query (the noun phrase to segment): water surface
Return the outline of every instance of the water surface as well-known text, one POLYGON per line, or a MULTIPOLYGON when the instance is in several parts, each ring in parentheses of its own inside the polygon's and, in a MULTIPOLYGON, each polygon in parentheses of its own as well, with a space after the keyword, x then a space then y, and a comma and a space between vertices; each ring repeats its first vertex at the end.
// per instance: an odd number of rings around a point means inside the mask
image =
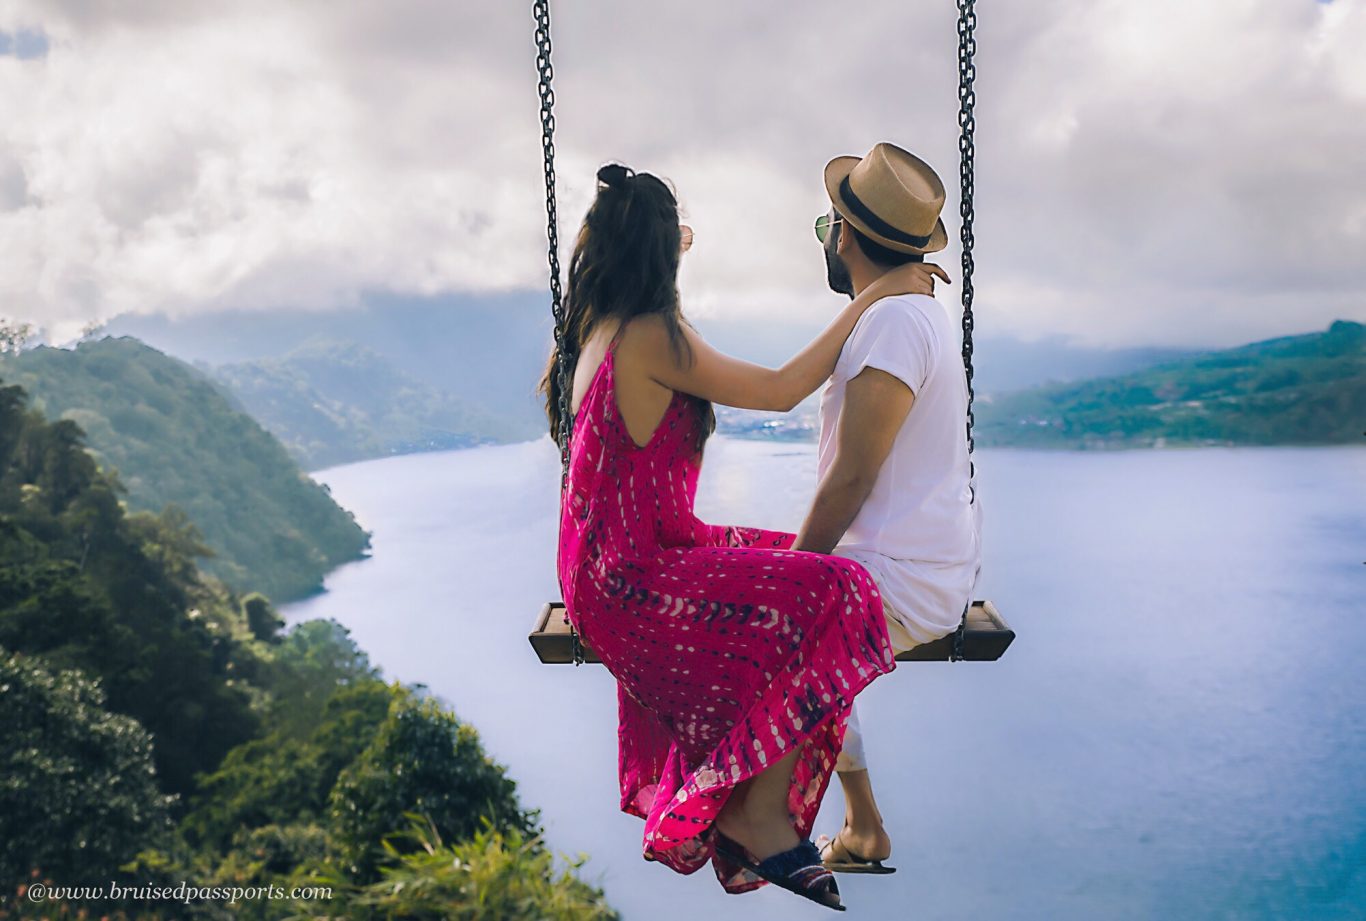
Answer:
MULTIPOLYGON (((983 597, 993 598, 1020 637, 997 663, 903 663, 860 698, 873 779, 895 844, 893 877, 840 877, 849 918, 998 919, 1366 919, 1366 449, 1333 449, 1224 449, 1103 453, 981 451, 977 460, 985 513, 983 597)), ((553 565, 559 456, 547 438, 534 443, 399 457, 338 467, 313 474, 374 533, 373 557, 333 572, 324 594, 286 608, 288 620, 330 616, 345 624, 388 677, 426 684, 478 730, 491 753, 511 770, 526 804, 539 807, 554 849, 592 854, 586 869, 628 919, 781 919, 835 917, 778 889, 727 897, 707 870, 686 878, 640 859, 641 821, 617 812, 614 686, 602 667, 540 666, 525 638, 539 605, 557 594, 553 565)), ((703 520, 796 530, 814 489, 814 447, 716 439, 710 445, 697 506, 703 520)), ((817 831, 835 831, 842 808, 834 784, 817 831)))

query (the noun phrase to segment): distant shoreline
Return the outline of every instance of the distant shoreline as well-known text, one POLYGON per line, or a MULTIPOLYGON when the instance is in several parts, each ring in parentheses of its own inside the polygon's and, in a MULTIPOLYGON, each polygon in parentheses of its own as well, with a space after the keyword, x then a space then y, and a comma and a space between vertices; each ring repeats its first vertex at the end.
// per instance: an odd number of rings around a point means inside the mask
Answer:
MULTIPOLYGON (((1299 450, 1366 450, 1366 439, 1360 444, 1324 443, 1291 443, 1260 445, 1229 443, 1194 444, 1171 443, 1160 446, 1122 445, 1087 447, 977 444, 976 451, 1042 454, 1111 454, 1144 452, 1165 453, 1224 450, 1252 451, 1299 450)), ((555 450, 547 435, 538 438, 512 442, 490 443, 453 448, 413 451, 372 457, 305 471, 310 477, 341 468, 406 457, 446 453, 466 453, 472 451, 519 447, 545 443, 547 451, 555 450)), ((719 431, 712 437, 750 444, 768 444, 781 447, 817 447, 815 439, 779 438, 719 431)))

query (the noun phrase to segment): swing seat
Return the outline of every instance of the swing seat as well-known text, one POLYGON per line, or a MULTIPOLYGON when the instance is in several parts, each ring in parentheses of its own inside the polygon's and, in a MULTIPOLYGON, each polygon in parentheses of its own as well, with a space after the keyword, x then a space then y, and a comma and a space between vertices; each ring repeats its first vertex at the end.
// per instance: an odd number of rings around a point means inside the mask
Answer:
MULTIPOLYGON (((976 601, 968 611, 962 646, 963 659, 969 661, 995 661, 1002 656, 1016 636, 991 601, 976 601)), ((563 601, 552 601, 544 604, 528 638, 542 664, 569 664, 573 662, 574 630, 567 620, 563 601)), ((932 641, 919 645, 896 656, 897 661, 950 661, 953 647, 953 633, 932 641)), ((590 647, 582 646, 586 663, 600 663, 600 659, 590 647)))

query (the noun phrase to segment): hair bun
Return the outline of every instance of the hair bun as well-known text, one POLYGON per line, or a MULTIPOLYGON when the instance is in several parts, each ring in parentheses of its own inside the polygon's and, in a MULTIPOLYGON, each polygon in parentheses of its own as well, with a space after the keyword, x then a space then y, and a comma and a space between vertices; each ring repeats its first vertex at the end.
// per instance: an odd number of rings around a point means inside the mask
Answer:
POLYGON ((634 170, 620 163, 610 163, 601 167, 597 173, 597 180, 610 188, 618 189, 624 188, 629 180, 635 176, 634 170))

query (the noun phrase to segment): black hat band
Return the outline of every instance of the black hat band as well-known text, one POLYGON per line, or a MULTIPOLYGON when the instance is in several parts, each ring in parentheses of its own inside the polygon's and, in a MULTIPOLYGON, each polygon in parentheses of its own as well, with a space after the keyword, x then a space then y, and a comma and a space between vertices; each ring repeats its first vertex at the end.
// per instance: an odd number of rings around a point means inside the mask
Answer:
POLYGON ((869 229, 888 240, 918 247, 924 247, 931 241, 933 234, 919 236, 907 233, 889 224, 883 220, 870 209, 853 193, 849 178, 847 175, 840 184, 840 193, 851 214, 861 220, 869 229))

